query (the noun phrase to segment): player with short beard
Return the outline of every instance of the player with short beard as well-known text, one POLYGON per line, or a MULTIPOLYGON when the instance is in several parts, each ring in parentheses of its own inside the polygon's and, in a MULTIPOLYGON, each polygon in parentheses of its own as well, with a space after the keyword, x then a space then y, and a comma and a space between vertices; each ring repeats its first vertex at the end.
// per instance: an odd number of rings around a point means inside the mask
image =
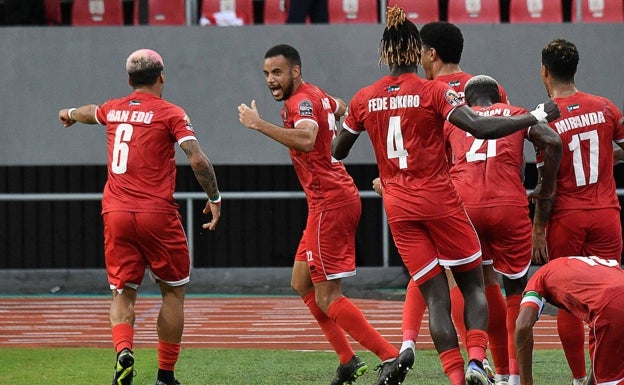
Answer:
POLYGON ((288 147, 293 166, 306 195, 308 210, 307 222, 295 256, 291 285, 302 298, 339 357, 340 364, 331 385, 350 383, 367 371, 368 367, 353 351, 344 332, 346 332, 362 345, 377 355, 383 363, 395 362, 399 352, 370 325, 359 308, 341 293, 341 279, 356 275, 355 254, 355 234, 361 213, 361 203, 358 190, 342 163, 331 158, 330 143, 336 132, 336 121, 345 113, 346 105, 341 99, 329 95, 318 87, 303 80, 300 55, 295 48, 283 44, 272 47, 266 52, 263 67, 266 83, 274 99, 285 102, 281 113, 284 127, 278 126, 264 120, 259 116, 255 100, 248 106, 242 103, 238 108, 240 122, 246 127, 259 132, 288 147))

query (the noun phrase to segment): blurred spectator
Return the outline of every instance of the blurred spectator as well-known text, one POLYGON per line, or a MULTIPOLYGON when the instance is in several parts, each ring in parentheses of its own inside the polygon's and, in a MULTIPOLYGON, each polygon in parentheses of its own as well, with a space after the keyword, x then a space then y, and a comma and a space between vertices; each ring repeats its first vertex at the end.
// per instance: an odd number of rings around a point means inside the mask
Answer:
MULTIPOLYGON (((305 23, 309 20, 310 23, 328 23, 329 19, 328 12, 328 0, 290 0, 288 3, 288 12, 287 23, 292 24, 298 24, 305 23)), ((356 0, 344 0, 347 1, 358 1, 356 0)))

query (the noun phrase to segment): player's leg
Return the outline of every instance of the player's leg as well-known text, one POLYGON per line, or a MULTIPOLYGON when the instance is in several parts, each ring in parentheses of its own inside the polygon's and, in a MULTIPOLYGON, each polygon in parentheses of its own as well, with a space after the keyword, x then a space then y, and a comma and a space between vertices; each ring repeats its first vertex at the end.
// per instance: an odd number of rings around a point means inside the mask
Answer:
POLYGON ((184 326, 184 301, 186 289, 186 285, 176 286, 170 286, 167 282, 159 281, 162 298, 161 306, 157 320, 157 325, 158 345, 157 349, 158 355, 158 372, 156 385, 175 385, 175 375, 174 377, 175 366, 178 360, 181 348, 181 342, 184 326))
POLYGON ((400 353, 407 349, 412 349, 415 353, 415 344, 418 337, 422 322, 423 317, 427 307, 426 303, 422 294, 416 283, 413 279, 410 279, 406 289, 406 293, 404 301, 404 306, 402 316, 402 345, 400 349, 400 353))
MULTIPOLYGON (((573 255, 582 255, 586 236, 587 215, 582 211, 578 210, 574 213, 561 217, 553 218, 549 221, 546 234, 549 257, 553 259, 573 255)), ((575 383, 582 383, 586 377, 587 373, 585 363, 585 331, 583 323, 571 314, 563 310, 559 310, 557 316, 557 329, 567 361, 572 373, 575 383)))
POLYGON ((109 284, 112 294, 112 300, 109 312, 109 317, 113 342, 116 354, 116 359, 113 383, 119 385, 131 385, 134 377, 134 367, 133 346, 135 313, 134 306, 136 301, 137 289, 141 283, 145 272, 145 265, 136 244, 138 237, 135 232, 136 219, 134 213, 120 212, 111 212, 103 214, 104 230, 105 261, 109 284))
POLYGON ((139 232, 144 256, 149 262, 149 267, 152 278, 159 284, 161 295, 161 305, 156 325, 158 338, 158 369, 156 385, 176 385, 174 373, 179 357, 184 326, 184 302, 187 284, 190 280, 190 259, 187 241, 179 214, 143 213, 137 213, 139 232))
POLYGON ((450 313, 451 301, 448 290, 448 284, 445 273, 439 273, 419 286, 429 310, 429 330, 437 352, 439 354, 443 370, 448 377, 452 385, 460 385, 465 383, 464 372, 464 361, 461 354, 457 337, 457 333, 453 325, 450 313))
POLYGON ((464 210, 459 210, 447 217, 435 220, 427 221, 427 227, 435 240, 435 244, 439 252, 440 264, 450 267, 456 282, 464 298, 464 302, 471 306, 465 306, 464 315, 466 330, 466 348, 470 359, 466 375, 466 383, 471 384, 488 384, 490 380, 488 374, 484 368, 483 362, 486 357, 486 352, 488 340, 487 332, 488 316, 488 306, 485 295, 483 275, 481 264, 481 249, 477 235, 469 218, 464 210))
POLYGON ((485 294, 488 305, 488 326, 487 330, 488 334, 489 347, 493 360, 496 373, 500 375, 509 375, 508 331, 507 330, 507 307, 499 283, 499 275, 493 268, 493 264, 482 264, 484 274, 485 294))

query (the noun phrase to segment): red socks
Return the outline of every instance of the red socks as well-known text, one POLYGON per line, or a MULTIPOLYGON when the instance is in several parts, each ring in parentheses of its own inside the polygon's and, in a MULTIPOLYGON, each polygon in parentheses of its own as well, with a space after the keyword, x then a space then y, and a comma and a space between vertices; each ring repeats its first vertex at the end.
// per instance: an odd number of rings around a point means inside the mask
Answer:
POLYGON ((482 361, 486 358, 486 352, 488 340, 488 335, 485 331, 478 329, 472 329, 467 331, 466 336, 467 347, 468 355, 469 359, 474 359, 482 361))
POLYGON ((465 385, 464 361, 459 348, 455 348, 443 352, 439 354, 443 370, 449 379, 452 385, 465 385))
POLYGON ((450 291, 451 307, 451 313, 454 324, 457 331, 459 335, 460 342, 467 348, 466 331, 464 316, 464 299, 461 291, 458 286, 454 286, 450 291))
POLYGON ((519 375, 519 370, 515 349, 514 337, 516 320, 518 316, 522 296, 519 294, 507 296, 507 322, 508 344, 509 368, 509 374, 514 375, 519 375))
POLYGON ((585 359, 585 329, 582 321, 566 311, 559 309, 557 319, 557 327, 564 352, 574 378, 578 378, 586 376, 585 359))
POLYGON ((489 346, 494 363, 495 369, 497 373, 509 373, 508 337, 507 328, 507 307, 499 285, 490 285, 485 288, 485 295, 488 303, 489 315, 488 329, 487 331, 489 342, 489 346))
POLYGON ((315 300, 315 290, 310 290, 302 299, 319 325, 321 329, 339 357, 340 364, 345 364, 350 361, 354 354, 355 354, 342 328, 320 309, 315 300))
POLYGON ((332 319, 344 330, 364 347, 377 355, 383 362, 397 357, 399 353, 397 349, 392 345, 375 329, 368 322, 359 308, 352 303, 347 297, 341 297, 331 303, 326 314, 332 319))
POLYGON ((403 341, 413 341, 415 342, 418 336, 424 314, 427 307, 426 303, 419 289, 414 280, 411 279, 407 287, 402 318, 402 325, 403 341))
POLYGON ((180 352, 180 343, 169 343, 161 341, 158 341, 158 345, 157 349, 158 353, 158 368, 163 370, 174 371, 175 363, 176 365, 180 352))
POLYGON ((112 335, 113 343, 116 353, 120 352, 126 348, 132 351, 134 330, 132 325, 124 323, 122 323, 113 326, 111 331, 112 335))

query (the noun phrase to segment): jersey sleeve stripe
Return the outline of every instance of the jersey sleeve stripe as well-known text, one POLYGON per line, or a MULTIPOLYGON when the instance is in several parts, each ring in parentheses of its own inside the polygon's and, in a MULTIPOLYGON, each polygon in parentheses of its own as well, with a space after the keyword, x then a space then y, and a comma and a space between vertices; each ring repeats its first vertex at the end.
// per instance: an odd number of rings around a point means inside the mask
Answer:
POLYGON ((347 124, 343 123, 343 128, 349 132, 353 134, 358 135, 360 134, 360 131, 356 131, 349 127, 347 124))
POLYGON ((178 144, 181 144, 186 141, 191 140, 197 140, 195 136, 186 136, 184 137, 183 137, 178 140, 178 144))

